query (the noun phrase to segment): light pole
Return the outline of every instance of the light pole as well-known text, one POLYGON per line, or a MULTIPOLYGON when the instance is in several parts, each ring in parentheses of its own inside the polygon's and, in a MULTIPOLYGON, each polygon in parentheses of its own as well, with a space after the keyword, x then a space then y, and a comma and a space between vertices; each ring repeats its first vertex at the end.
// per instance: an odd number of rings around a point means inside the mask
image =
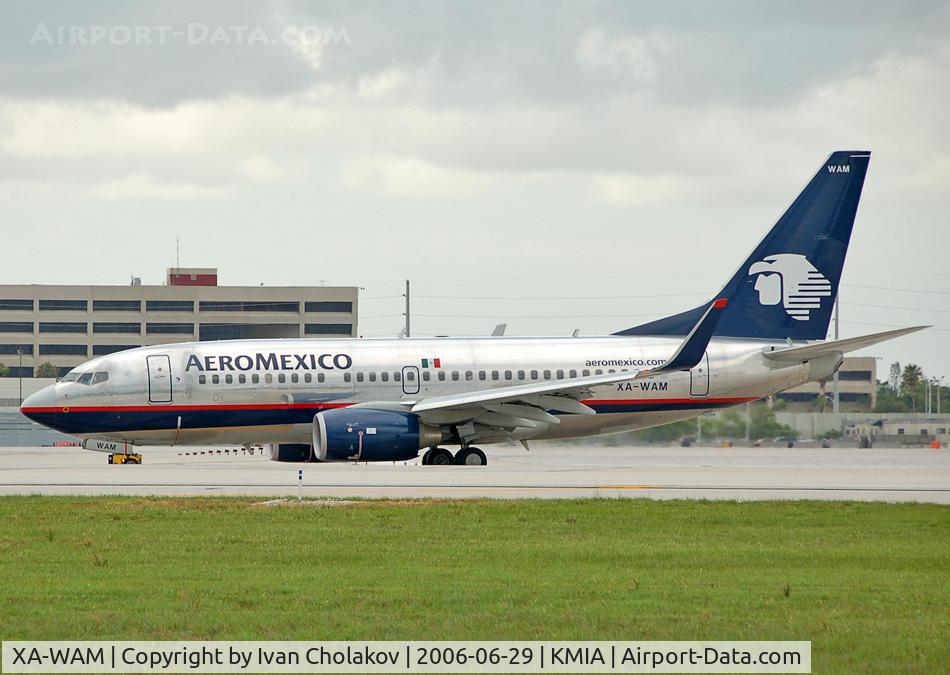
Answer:
POLYGON ((19 386, 18 407, 23 405, 22 404, 23 399, 22 394, 22 358, 23 352, 22 348, 17 348, 17 353, 19 361, 18 372, 19 386))
POLYGON ((944 376, 940 376, 938 379, 937 388, 937 414, 940 415, 941 413, 941 393, 942 383, 944 379, 944 376))
MULTIPOLYGON (((941 412, 941 393, 942 383, 944 379, 944 375, 939 377, 933 377, 932 381, 936 389, 936 393, 937 397, 936 402, 936 413, 938 416, 941 412)), ((932 401, 932 394, 931 396, 931 403, 932 401)))
MULTIPOLYGON (((840 410, 839 383, 839 374, 837 368, 833 375, 833 411, 836 415, 840 410)), ((837 342, 839 338, 839 317, 840 295, 836 295, 834 306, 834 338, 837 342)))

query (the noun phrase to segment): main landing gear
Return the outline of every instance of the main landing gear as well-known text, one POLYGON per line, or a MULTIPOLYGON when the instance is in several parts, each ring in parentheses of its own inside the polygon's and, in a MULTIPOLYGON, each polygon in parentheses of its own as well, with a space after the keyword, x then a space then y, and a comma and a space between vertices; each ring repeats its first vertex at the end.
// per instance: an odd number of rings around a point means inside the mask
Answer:
POLYGON ((483 466, 487 464, 487 459, 484 453, 481 449, 473 447, 465 447, 460 449, 454 456, 449 450, 439 447, 432 447, 425 452, 422 458, 422 465, 452 465, 483 466))

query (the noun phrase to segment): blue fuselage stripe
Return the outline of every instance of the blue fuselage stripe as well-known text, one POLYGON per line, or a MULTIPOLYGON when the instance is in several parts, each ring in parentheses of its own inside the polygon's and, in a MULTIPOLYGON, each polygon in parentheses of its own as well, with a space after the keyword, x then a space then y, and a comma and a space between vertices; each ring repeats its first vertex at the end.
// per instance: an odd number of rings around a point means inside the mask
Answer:
MULTIPOLYGON (((40 423, 64 433, 83 434, 93 434, 99 432, 174 430, 180 426, 182 430, 195 429, 305 424, 311 423, 315 414, 325 406, 308 407, 280 407, 261 409, 207 409, 157 408, 141 411, 125 411, 105 410, 101 411, 41 412, 31 411, 30 417, 40 423)), ((613 401, 607 403, 587 402, 599 413, 631 413, 723 408, 736 404, 731 401, 706 400, 699 399, 691 401, 633 401, 629 403, 613 401)))

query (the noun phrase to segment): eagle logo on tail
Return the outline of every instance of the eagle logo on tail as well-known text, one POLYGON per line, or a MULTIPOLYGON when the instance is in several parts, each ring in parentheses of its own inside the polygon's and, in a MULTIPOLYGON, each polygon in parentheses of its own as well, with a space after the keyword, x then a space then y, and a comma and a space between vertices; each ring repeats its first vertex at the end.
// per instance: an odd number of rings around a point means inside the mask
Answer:
POLYGON ((758 293, 759 304, 771 306, 781 303, 789 316, 798 321, 809 321, 811 310, 820 308, 823 297, 830 297, 832 293, 831 283, 804 255, 783 253, 768 256, 752 265, 747 273, 751 276, 757 275, 754 288, 758 293))

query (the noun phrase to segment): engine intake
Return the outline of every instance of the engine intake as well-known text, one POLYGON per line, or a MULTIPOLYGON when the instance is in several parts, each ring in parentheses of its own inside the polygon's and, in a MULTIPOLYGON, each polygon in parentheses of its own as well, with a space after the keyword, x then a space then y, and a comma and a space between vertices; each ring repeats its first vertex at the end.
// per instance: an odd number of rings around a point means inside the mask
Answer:
POLYGON ((441 432, 436 428, 422 423, 417 415, 409 413, 361 408, 343 408, 317 413, 313 421, 313 446, 317 460, 323 461, 398 461, 412 459, 418 456, 420 449, 439 444, 442 439, 441 432))

